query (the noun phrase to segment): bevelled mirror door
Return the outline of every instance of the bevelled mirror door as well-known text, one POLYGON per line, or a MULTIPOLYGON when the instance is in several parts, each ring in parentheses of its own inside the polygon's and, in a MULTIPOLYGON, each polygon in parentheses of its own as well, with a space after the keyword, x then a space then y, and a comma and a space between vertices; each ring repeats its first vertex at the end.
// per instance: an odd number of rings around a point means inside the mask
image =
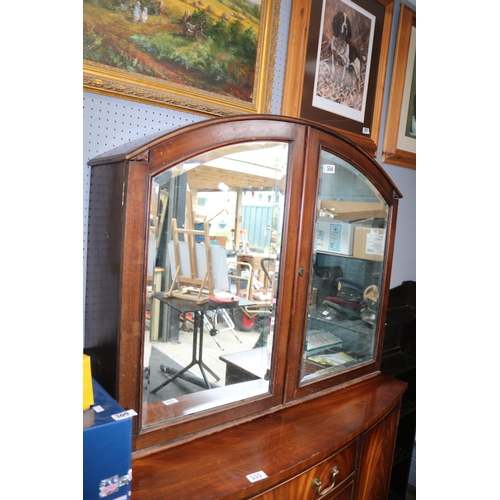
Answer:
POLYGON ((153 425, 207 412, 225 405, 268 393, 270 375, 273 369, 272 355, 274 315, 278 298, 278 279, 288 157, 288 144, 279 142, 248 142, 217 149, 185 161, 161 172, 152 178, 151 191, 146 298, 146 315, 144 325, 144 372, 142 426, 146 428, 153 425))
POLYGON ((341 158, 323 149, 320 156, 318 192, 316 207, 316 229, 309 287, 310 297, 301 373, 302 384, 342 372, 374 360, 377 335, 377 321, 380 303, 379 299, 383 274, 383 268, 386 245, 385 240, 388 217, 388 205, 372 183, 358 170, 341 158))

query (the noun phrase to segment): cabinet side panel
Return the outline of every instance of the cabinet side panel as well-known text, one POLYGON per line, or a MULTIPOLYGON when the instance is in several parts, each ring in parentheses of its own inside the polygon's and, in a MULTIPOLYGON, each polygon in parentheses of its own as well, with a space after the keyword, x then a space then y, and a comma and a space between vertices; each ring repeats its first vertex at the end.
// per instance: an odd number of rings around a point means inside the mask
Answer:
POLYGON ((384 418, 364 435, 362 445, 362 451, 359 470, 359 478, 357 496, 357 500, 387 500, 389 492, 389 487, 398 423, 401 402, 399 402, 384 418))
POLYGON ((121 221, 122 177, 123 166, 119 164, 92 167, 89 201, 86 288, 85 335, 85 353, 91 356, 92 376, 116 399, 116 377, 118 332, 117 328, 119 304, 119 289, 121 253, 122 225, 121 221))

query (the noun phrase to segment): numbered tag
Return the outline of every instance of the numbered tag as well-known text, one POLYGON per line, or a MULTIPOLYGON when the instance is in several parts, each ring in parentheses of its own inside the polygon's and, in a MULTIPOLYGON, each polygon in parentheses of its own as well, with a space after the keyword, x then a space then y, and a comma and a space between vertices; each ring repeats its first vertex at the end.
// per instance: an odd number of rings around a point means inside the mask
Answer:
POLYGON ((167 405, 171 405, 179 402, 178 401, 176 398, 172 398, 167 400, 162 401, 163 403, 163 404, 167 405))
POLYGON ((255 472, 246 476, 247 478, 251 483, 256 482, 263 479, 269 477, 262 471, 257 471, 259 472, 255 472))
POLYGON ((133 410, 128 410, 117 414, 111 415, 111 419, 112 418, 117 421, 126 419, 137 415, 137 413, 133 410))

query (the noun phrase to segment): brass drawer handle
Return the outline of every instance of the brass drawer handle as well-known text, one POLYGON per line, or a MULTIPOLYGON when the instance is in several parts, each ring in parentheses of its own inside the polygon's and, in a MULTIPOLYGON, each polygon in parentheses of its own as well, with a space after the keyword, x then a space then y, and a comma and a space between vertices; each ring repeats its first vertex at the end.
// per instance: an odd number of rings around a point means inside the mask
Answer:
POLYGON ((336 476, 339 472, 338 466, 336 465, 331 469, 330 473, 332 477, 333 482, 329 487, 322 491, 321 492, 321 488, 323 484, 319 477, 314 478, 313 482, 312 483, 312 487, 313 489, 317 488, 318 490, 318 496, 323 496, 327 494, 334 488, 336 481, 336 476))

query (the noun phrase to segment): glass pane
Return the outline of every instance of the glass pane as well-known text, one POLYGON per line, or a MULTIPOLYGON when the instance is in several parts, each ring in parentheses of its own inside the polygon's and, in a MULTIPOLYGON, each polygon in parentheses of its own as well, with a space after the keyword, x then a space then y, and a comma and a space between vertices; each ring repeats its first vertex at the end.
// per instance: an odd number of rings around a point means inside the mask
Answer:
POLYGON ((376 323, 379 304, 378 299, 382 276, 388 208, 382 197, 364 175, 340 158, 323 149, 321 154, 318 198, 316 208, 316 234, 310 285, 310 299, 302 369, 302 382, 330 375, 373 360, 376 335, 376 323))
POLYGON ((146 299, 148 312, 145 319, 144 364, 143 427, 267 393, 272 363, 273 314, 277 298, 277 282, 283 214, 288 145, 284 143, 251 142, 218 149, 188 160, 155 176, 152 182, 146 299))

